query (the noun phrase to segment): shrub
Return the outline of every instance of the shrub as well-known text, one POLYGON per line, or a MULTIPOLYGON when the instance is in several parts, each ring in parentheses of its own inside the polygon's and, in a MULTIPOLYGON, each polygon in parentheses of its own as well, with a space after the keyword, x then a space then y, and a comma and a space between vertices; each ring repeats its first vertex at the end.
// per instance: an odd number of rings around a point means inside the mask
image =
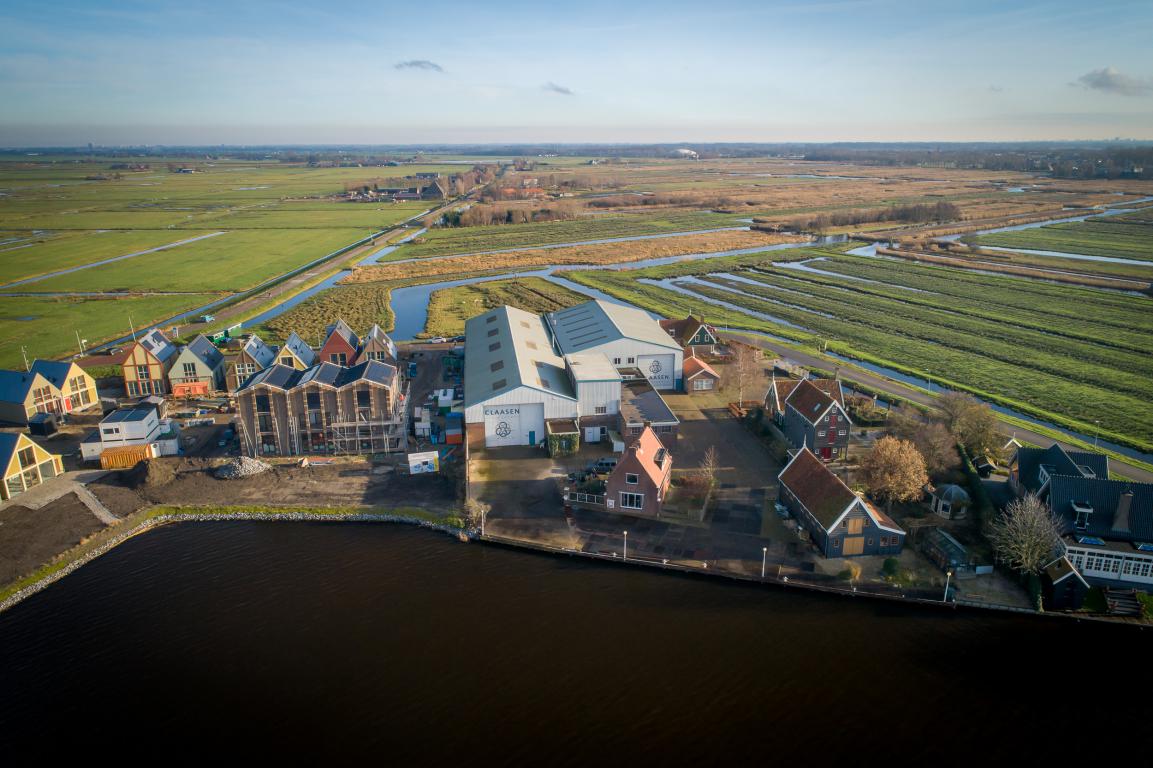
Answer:
POLYGON ((899 572, 899 562, 896 558, 891 557, 884 559, 882 570, 885 576, 891 579, 896 577, 899 572))

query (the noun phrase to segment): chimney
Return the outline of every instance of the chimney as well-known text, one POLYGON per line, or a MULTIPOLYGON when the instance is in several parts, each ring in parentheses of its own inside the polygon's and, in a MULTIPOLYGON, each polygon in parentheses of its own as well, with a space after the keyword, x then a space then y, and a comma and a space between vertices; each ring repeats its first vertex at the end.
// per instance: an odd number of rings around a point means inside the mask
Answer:
POLYGON ((1114 517, 1112 527, 1113 531, 1129 533, 1130 531, 1129 518, 1130 514, 1130 510, 1134 495, 1132 490, 1127 490, 1119 496, 1117 508, 1114 517))

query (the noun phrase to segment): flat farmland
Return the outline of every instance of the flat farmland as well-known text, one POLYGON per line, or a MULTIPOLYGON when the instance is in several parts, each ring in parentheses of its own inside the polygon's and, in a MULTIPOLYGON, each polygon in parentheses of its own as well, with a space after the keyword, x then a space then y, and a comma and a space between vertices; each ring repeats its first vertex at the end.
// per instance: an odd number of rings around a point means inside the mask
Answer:
POLYGON ((197 234, 162 230, 128 231, 89 230, 76 232, 65 232, 13 238, 11 245, 0 244, 0 285, 16 280, 122 256, 148 249, 167 246, 188 240, 197 234))
POLYGON ((115 291, 156 291, 239 292, 332 252, 364 236, 364 230, 342 229, 310 229, 306 230, 232 230, 218 236, 183 245, 175 249, 145 254, 131 258, 37 281, 13 290, 32 290, 40 292, 115 291))
POLYGON ((210 303, 215 296, 194 294, 176 296, 166 295, 123 297, 0 297, 0 367, 23 370, 21 346, 26 347, 28 358, 59 358, 78 353, 76 331, 92 345, 98 340, 115 338, 130 334, 129 316, 138 328, 173 316, 185 310, 210 303))
POLYGON ((979 246, 992 246, 1041 250, 1115 258, 1153 261, 1153 222, 1144 222, 1133 219, 1125 220, 1118 218, 1092 219, 1082 222, 1059 224, 1024 230, 989 234, 973 238, 971 242, 979 246))
POLYGON ((667 315, 683 312, 687 303, 718 325, 756 330, 804 343, 827 344, 830 351, 972 392, 1008 407, 1091 434, 1099 420, 1102 436, 1148 451, 1153 447, 1153 413, 1146 404, 1153 363, 1146 341, 1153 327, 1149 298, 953 269, 850 256, 832 250, 790 251, 790 259, 804 254, 821 259, 810 266, 833 274, 820 275, 774 265, 740 270, 729 264, 709 265, 710 259, 639 270, 570 272, 567 277, 667 315))

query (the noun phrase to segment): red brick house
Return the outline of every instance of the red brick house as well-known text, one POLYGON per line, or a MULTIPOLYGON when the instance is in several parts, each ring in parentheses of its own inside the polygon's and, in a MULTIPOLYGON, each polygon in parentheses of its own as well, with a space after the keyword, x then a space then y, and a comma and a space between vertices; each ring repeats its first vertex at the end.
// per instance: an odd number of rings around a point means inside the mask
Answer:
POLYGON ((605 501, 606 509, 620 514, 647 517, 660 517, 662 506, 671 478, 672 458, 652 428, 646 426, 642 433, 626 451, 606 482, 605 501))
POLYGON ((717 388, 720 378, 719 374, 708 364, 691 353, 684 358, 683 374, 684 388, 687 393, 713 391, 717 388))
POLYGON ((346 367, 354 364, 360 352, 360 342, 357 336, 343 320, 339 319, 335 323, 326 327, 326 339, 320 350, 318 357, 320 362, 326 362, 346 367))

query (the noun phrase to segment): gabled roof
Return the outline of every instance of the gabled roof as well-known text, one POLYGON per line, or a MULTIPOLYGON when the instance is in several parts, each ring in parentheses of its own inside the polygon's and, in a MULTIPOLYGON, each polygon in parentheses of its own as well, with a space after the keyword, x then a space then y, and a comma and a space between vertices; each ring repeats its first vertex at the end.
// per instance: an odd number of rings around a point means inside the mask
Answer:
POLYGON ((275 361, 276 357, 276 350, 264 343, 262 339, 254 333, 244 344, 241 351, 247 353, 250 358, 262 368, 267 367, 275 361))
POLYGON ((715 329, 705 323, 695 316, 690 315, 680 319, 662 319, 657 322, 665 331, 683 347, 688 345, 701 328, 705 327, 714 338, 716 337, 715 329))
POLYGON ((164 363, 176 353, 176 348, 159 329, 155 328, 138 338, 136 343, 152 354, 159 362, 164 363))
POLYGON ((637 439, 629 448, 625 456, 614 470, 614 474, 638 470, 648 477, 657 488, 664 488, 672 468, 672 458, 652 428, 646 427, 637 439))
POLYGON ((1080 582, 1087 590, 1091 587, 1064 554, 1044 567, 1043 571, 1051 583, 1055 585, 1069 578, 1073 578, 1080 582))
POLYGON ((1085 529, 1077 529, 1076 533, 1097 536, 1104 539, 1153 542, 1153 484, 1065 475, 1055 475, 1051 477, 1048 497, 1051 508, 1071 529, 1078 515, 1072 504, 1092 507, 1085 529))
POLYGON ((379 346, 386 350, 390 356, 395 360, 397 356, 397 349, 395 344, 391 338, 382 330, 378 324, 374 324, 362 341, 365 349, 367 349, 371 346, 379 346))
POLYGON ((203 335, 199 335, 191 341, 184 350, 189 354, 195 357, 210 369, 214 370, 219 367, 223 360, 223 356, 213 343, 203 335))
POLYGON ((22 437, 26 437, 21 433, 4 432, 6 433, 0 433, 0 470, 5 470, 11 462, 13 455, 17 450, 22 437))
POLYGON ((325 361, 302 372, 294 386, 301 386, 314 383, 338 389, 364 380, 387 386, 393 386, 396 381, 397 370, 395 366, 382 362, 369 360, 351 367, 345 367, 325 361))
POLYGON ((84 369, 78 367, 75 362, 69 361, 64 362, 38 359, 32 363, 31 372, 40 374, 58 388, 62 388, 73 375, 73 367, 79 368, 82 374, 84 369))
POLYGON ((859 498, 843 481, 831 472, 821 460, 806 447, 798 451, 781 473, 779 479, 827 531, 849 506, 859 498))
POLYGON ((359 347, 359 339, 348 324, 343 319, 339 319, 334 323, 326 326, 325 333, 325 344, 327 344, 330 338, 335 334, 343 338, 351 347, 355 348, 359 347))
POLYGON ((1051 477, 1061 475, 1075 477, 1086 477, 1109 478, 1108 458, 1100 454, 1088 452, 1067 451, 1056 442, 1046 449, 1021 447, 1017 450, 1016 459, 1019 480, 1029 491, 1038 492, 1042 489, 1038 471, 1042 466, 1051 477))
MULTIPOLYGON (((832 407, 839 406, 843 412, 843 401, 838 401, 838 398, 828 392, 829 385, 819 386, 807 379, 799 382, 786 399, 786 404, 792 407, 809 423, 814 424, 832 407)), ((839 393, 840 387, 839 382, 833 381, 835 391, 839 393)))
POLYGON ((773 412, 783 412, 785 403, 788 397, 800 382, 798 379, 778 379, 774 377, 771 383, 765 399, 767 406, 771 408, 773 412))
POLYGON ((296 385, 305 372, 283 364, 277 363, 253 374, 238 388, 237 392, 239 393, 259 385, 264 385, 286 391, 296 385))
POLYGON ((32 371, 25 372, 10 370, 0 370, 0 402, 18 403, 23 404, 34 387, 43 386, 51 383, 42 374, 32 371))
POLYGON ((316 352, 310 348, 294 330, 288 338, 280 351, 282 353, 287 351, 295 357, 306 367, 310 367, 315 362, 316 356, 316 352))
POLYGON ((694 356, 685 359, 683 368, 684 378, 687 381, 701 374, 717 379, 721 378, 718 373, 707 363, 694 356))
POLYGON ((501 306, 469 319, 465 326, 465 406, 470 407, 523 386, 545 391, 569 399, 575 398, 564 360, 554 350, 544 319, 540 316, 509 306, 501 306))
POLYGON ((561 352, 567 354, 581 351, 620 339, 631 339, 674 350, 680 350, 681 346, 677 343, 643 310, 597 299, 549 313, 546 317, 561 352))

